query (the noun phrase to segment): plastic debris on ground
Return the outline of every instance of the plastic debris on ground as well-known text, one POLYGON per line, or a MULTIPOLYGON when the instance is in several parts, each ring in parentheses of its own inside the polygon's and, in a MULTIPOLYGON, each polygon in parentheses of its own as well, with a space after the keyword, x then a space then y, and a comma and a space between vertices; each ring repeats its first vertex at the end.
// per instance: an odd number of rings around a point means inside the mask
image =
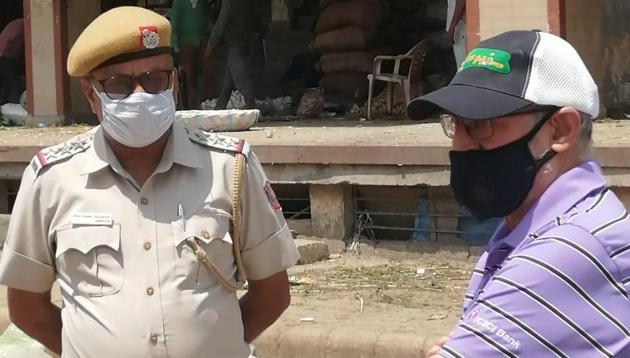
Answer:
POLYGON ((439 312, 431 315, 427 318, 428 321, 437 320, 442 320, 448 317, 448 314, 443 312, 439 312))
POLYGON ((19 125, 25 125, 26 121, 28 117, 28 113, 24 107, 21 104, 9 103, 0 106, 0 111, 4 119, 8 121, 12 124, 19 125))
POLYGON ((293 276, 289 276, 289 282, 291 286, 296 286, 312 284, 314 283, 313 279, 307 277, 293 276))

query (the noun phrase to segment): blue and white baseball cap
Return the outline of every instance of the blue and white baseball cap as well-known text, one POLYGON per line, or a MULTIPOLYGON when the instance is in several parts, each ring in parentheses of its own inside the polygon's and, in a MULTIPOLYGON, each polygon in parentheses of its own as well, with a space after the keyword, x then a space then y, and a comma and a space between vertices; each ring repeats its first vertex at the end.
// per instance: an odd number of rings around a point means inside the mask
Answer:
POLYGON ((471 51, 448 86, 413 100, 406 109, 409 118, 418 120, 425 119, 440 112, 445 112, 464 118, 481 120, 507 116, 516 113, 533 105, 546 106, 571 107, 595 119, 599 114, 599 98, 597 86, 581 58, 573 46, 558 36, 536 31, 510 31, 484 41, 471 51))

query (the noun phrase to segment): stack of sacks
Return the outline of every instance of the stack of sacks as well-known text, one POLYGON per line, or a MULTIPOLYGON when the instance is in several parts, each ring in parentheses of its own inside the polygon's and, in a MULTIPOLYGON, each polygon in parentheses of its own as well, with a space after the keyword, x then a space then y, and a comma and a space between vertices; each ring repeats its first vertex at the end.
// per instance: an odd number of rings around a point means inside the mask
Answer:
POLYGON ((378 27, 380 23, 382 14, 380 0, 320 0, 321 13, 315 28, 315 38, 310 47, 321 54, 319 66, 324 75, 320 81, 320 86, 324 91, 327 97, 342 98, 348 102, 363 103, 367 96, 368 84, 366 75, 372 72, 372 64, 375 56, 373 49, 378 27))

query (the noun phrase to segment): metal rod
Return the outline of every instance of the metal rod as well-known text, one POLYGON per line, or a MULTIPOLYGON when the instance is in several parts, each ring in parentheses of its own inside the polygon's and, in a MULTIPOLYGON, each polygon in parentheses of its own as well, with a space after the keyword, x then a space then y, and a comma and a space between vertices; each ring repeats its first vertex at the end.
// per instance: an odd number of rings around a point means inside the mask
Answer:
POLYGON ((295 218, 301 215, 306 213, 306 212, 310 211, 310 206, 307 207, 298 212, 296 212, 288 219, 290 220, 295 218))
POLYGON ((307 212, 303 210, 297 211, 283 210, 283 213, 286 214, 300 214, 300 213, 304 214, 307 212))
MULTIPOLYGON (((400 198, 396 199, 378 198, 360 198, 358 197, 354 199, 357 201, 364 201, 383 202, 394 202, 405 201, 409 201, 408 199, 400 198)), ((424 198, 425 200, 429 200, 428 198, 424 198)))
MULTIPOLYGON (((387 212, 365 211, 355 211, 354 214, 359 215, 364 213, 368 213, 373 216, 421 216, 417 213, 410 213, 400 212, 402 213, 394 212, 387 212)), ((424 214, 425 215, 430 217, 455 218, 473 218, 472 216, 468 215, 449 214, 431 213, 424 214)))
POLYGON ((370 229, 390 230, 397 231, 404 231, 417 232, 432 233, 455 234, 460 234, 465 233, 461 231, 441 230, 430 230, 410 228, 405 227, 387 226, 371 225, 367 225, 362 227, 363 230, 370 229))

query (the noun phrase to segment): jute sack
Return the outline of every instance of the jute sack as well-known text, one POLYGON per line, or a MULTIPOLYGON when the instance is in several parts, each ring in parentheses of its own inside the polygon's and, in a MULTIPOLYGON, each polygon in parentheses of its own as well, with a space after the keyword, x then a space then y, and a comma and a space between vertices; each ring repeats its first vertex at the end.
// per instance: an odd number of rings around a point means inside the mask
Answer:
POLYGON ((322 10, 315 28, 315 33, 323 33, 337 29, 355 25, 370 30, 376 30, 381 20, 381 10, 378 1, 372 0, 353 0, 334 3, 322 10))
POLYGON ((375 54, 371 52, 343 52, 341 53, 327 53, 321 56, 319 64, 322 71, 325 74, 341 72, 354 72, 371 73, 375 54))
POLYGON ((325 53, 359 51, 364 51, 368 49, 372 46, 374 38, 374 32, 362 28, 358 26, 351 26, 319 34, 317 34, 314 40, 311 44, 311 48, 316 51, 323 54, 325 53))

